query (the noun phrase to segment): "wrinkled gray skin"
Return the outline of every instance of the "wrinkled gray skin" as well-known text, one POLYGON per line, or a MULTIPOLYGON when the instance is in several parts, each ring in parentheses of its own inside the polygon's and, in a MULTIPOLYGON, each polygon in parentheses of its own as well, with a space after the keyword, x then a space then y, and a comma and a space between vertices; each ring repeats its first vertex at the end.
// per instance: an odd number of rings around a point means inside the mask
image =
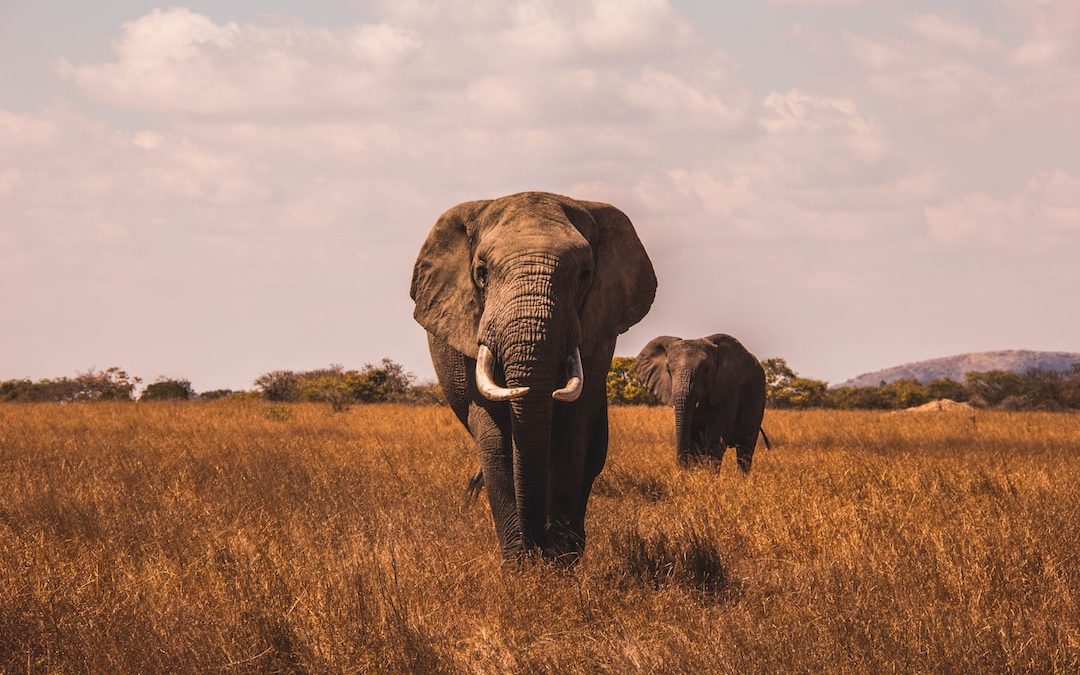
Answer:
POLYGON ((727 447, 735 447, 738 465, 744 474, 750 471, 758 433, 762 433, 768 448, 768 440, 761 428, 766 399, 765 374, 758 360, 733 337, 721 333, 702 338, 685 340, 669 336, 661 336, 650 341, 637 357, 636 376, 662 403, 674 407, 676 423, 676 450, 679 463, 686 466, 702 458, 722 459, 727 447))
POLYGON ((428 331, 429 346, 437 377, 454 412, 477 442, 482 474, 504 559, 515 560, 536 553, 570 564, 580 556, 585 544, 584 514, 593 482, 605 463, 608 439, 606 377, 617 337, 647 314, 655 295, 656 281, 652 265, 627 216, 608 204, 578 201, 555 194, 528 192, 495 199, 462 203, 443 214, 433 227, 417 258, 412 281, 415 319, 428 331), (527 396, 513 401, 491 401, 479 393, 474 375, 479 346, 484 344, 494 356, 494 379, 497 386, 530 388, 527 396), (567 358, 579 347, 585 381, 579 398, 573 402, 553 401, 553 392, 567 383, 567 358))

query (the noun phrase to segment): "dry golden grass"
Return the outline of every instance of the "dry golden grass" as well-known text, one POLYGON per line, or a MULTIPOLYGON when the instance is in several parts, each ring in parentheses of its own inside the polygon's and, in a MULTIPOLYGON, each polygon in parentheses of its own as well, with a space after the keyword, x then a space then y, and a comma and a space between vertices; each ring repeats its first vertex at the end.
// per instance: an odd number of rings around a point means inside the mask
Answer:
POLYGON ((1 406, 0 411, 0 666, 3 671, 152 672, 156 671, 775 672, 1077 672, 1080 668, 1080 417, 1062 414, 901 414, 770 411, 765 419, 775 450, 759 449, 750 479, 738 477, 731 455, 721 469, 678 470, 673 462, 671 411, 664 409, 614 409, 609 460, 589 505, 587 558, 570 574, 542 565, 503 570, 486 503, 463 505, 464 485, 476 463, 469 439, 446 409, 366 405, 338 415, 315 405, 277 406, 249 403, 1 406))

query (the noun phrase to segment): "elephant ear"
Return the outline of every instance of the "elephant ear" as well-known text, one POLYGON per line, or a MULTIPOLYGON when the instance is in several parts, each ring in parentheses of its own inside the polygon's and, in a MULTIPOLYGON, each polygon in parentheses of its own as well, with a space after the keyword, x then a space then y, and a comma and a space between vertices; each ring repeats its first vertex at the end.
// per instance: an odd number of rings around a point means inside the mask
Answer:
POLYGON ((608 204, 596 202, 579 202, 590 214, 597 225, 593 246, 595 264, 593 281, 581 312, 582 334, 585 340, 613 338, 629 329, 647 314, 654 300, 657 283, 652 264, 629 218, 620 210, 608 204))
POLYGON ((478 348, 476 336, 481 312, 480 299, 472 278, 471 266, 472 262, 471 241, 479 215, 491 200, 481 200, 462 203, 446 211, 436 222, 419 252, 413 271, 410 296, 415 302, 414 317, 428 332, 442 339, 460 352, 476 359, 478 348))
POLYGON ((679 338, 670 336, 660 336, 650 341, 642 350, 636 358, 636 378, 665 405, 672 405, 672 385, 668 365, 667 349, 669 345, 679 340, 679 338))

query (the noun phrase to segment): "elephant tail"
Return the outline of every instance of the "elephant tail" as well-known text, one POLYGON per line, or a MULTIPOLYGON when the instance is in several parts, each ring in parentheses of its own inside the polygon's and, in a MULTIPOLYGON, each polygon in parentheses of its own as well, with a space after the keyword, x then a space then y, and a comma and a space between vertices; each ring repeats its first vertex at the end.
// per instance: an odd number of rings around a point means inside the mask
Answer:
POLYGON ((484 478, 482 468, 478 468, 474 476, 468 482, 466 489, 465 503, 470 504, 476 500, 484 486, 484 478))
POLYGON ((767 450, 771 450, 771 444, 768 437, 765 432, 764 429, 759 427, 759 431, 764 441, 767 450))

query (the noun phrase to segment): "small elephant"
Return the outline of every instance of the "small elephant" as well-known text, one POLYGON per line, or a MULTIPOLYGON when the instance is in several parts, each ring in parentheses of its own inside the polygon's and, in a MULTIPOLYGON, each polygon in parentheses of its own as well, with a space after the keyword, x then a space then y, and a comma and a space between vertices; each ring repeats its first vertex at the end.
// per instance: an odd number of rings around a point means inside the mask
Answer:
POLYGON ((592 485, 605 463, 608 441, 606 378, 618 336, 646 315, 655 296, 656 280, 651 262, 626 214, 611 205, 538 192, 526 192, 495 199, 467 202, 449 209, 436 221, 415 262, 410 295, 415 302, 414 318, 427 330, 432 363, 450 406, 478 444, 481 469, 470 485, 485 485, 504 560, 515 560, 536 553, 570 565, 582 554, 585 541, 584 516, 592 485))
POLYGON ((758 360, 735 338, 724 334, 716 334, 704 338, 684 340, 676 337, 660 336, 649 342, 636 358, 636 377, 663 403, 675 409, 677 461, 685 466, 702 457, 722 459, 727 447, 735 447, 738 465, 744 475, 750 471, 758 433, 762 435, 768 449, 770 444, 761 426, 766 400, 765 373, 758 360))

